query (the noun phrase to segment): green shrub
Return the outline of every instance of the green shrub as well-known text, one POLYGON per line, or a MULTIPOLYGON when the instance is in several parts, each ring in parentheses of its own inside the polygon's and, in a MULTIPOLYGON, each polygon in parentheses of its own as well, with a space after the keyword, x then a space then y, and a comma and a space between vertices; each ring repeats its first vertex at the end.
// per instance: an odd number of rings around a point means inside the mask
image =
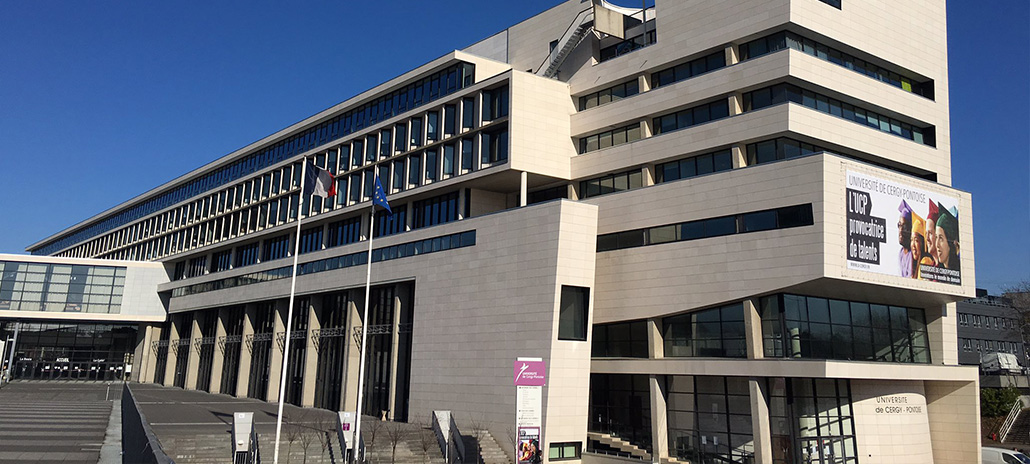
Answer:
POLYGON ((993 417, 1006 416, 1020 396, 1020 392, 1014 388, 1010 387, 1002 389, 986 388, 981 388, 980 393, 981 417, 993 417))

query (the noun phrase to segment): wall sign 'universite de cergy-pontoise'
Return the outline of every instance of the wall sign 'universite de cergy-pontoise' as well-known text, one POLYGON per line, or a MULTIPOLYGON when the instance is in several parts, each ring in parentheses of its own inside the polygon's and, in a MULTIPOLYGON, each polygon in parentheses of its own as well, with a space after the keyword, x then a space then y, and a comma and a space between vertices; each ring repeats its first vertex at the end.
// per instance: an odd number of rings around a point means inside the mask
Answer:
POLYGON ((958 199, 888 180, 849 170, 847 174, 847 240, 846 251, 848 268, 895 276, 957 285, 961 284, 958 199))

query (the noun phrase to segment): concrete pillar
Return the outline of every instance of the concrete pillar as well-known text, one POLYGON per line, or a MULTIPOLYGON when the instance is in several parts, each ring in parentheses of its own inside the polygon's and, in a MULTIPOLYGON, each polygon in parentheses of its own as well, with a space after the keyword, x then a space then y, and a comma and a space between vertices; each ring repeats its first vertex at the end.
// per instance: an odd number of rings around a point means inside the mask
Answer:
POLYGON ((738 115, 744 113, 743 98, 743 93, 739 92, 734 92, 728 97, 729 101, 729 110, 730 116, 738 115))
POLYGON ((661 462, 661 459, 669 457, 669 451, 667 405, 665 388, 664 383, 664 377, 656 375, 649 375, 649 380, 652 438, 652 462, 657 463, 661 462))
POLYGON ((764 359, 764 353, 761 319, 757 299, 748 299, 743 302, 746 349, 748 359, 764 359))
POLYGON ((931 364, 958 365, 957 318, 957 306, 955 302, 943 306, 924 308, 927 325, 927 333, 930 352, 931 364))
POLYGON ((573 200, 579 200, 580 198, 576 188, 576 184, 574 183, 570 183, 567 188, 568 195, 568 199, 573 200))
POLYGON ((133 372, 131 376, 131 380, 143 383, 153 383, 155 376, 155 372, 157 361, 157 356, 153 345, 160 337, 160 325, 156 324, 141 324, 143 344, 142 348, 135 358, 133 365, 133 372))
POLYGON ((653 318, 646 321, 647 326, 649 358, 654 359, 659 359, 664 358, 664 340, 661 332, 662 328, 662 320, 657 318, 653 318))
POLYGON ((199 343, 202 339, 204 335, 201 330, 200 321, 204 316, 202 311, 197 311, 192 319, 192 327, 190 332, 191 336, 189 350, 189 354, 184 389, 191 390, 196 390, 199 376, 199 366, 200 360, 199 351, 200 347, 199 343))
POLYGON ((644 187, 651 186, 655 185, 656 181, 656 171, 655 173, 656 165, 652 163, 651 164, 647 164, 642 167, 642 184, 644 187))
POLYGON ((768 387, 765 378, 750 378, 749 383, 753 429, 755 464, 773 464, 773 456, 771 440, 771 427, 768 402, 768 387))
POLYGON ((341 411, 355 411, 357 404, 358 380, 359 374, 360 352, 358 345, 359 341, 354 336, 356 330, 362 326, 361 315, 363 300, 363 292, 351 291, 346 304, 347 318, 346 324, 347 330, 347 339, 345 352, 346 360, 346 371, 344 379, 344 388, 342 396, 341 411), (360 298, 357 302, 354 298, 360 298))
POLYGON ((181 319, 178 314, 174 316, 170 315, 171 322, 169 325, 170 334, 168 339, 170 343, 168 348, 166 367, 163 385, 166 386, 173 386, 177 361, 177 349, 172 346, 171 342, 175 341, 179 339, 181 319))
POLYGON ((742 144, 734 144, 731 148, 731 152, 733 167, 735 169, 747 166, 746 153, 746 147, 742 144))
POLYGON ((302 308, 308 310, 308 328, 305 339, 306 344, 305 353, 302 394, 301 403, 303 407, 314 407, 315 389, 317 379, 318 357, 315 347, 317 331, 321 329, 323 311, 322 298, 310 297, 310 303, 307 308, 302 308))
POLYGON ((275 301, 274 324, 271 346, 268 387, 267 392, 266 401, 271 402, 278 402, 282 372, 283 356, 284 356, 283 347, 278 342, 278 334, 286 331, 285 322, 287 315, 289 301, 285 299, 275 301))
POLYGON ((738 45, 732 43, 725 46, 725 60, 727 66, 731 66, 738 63, 739 61, 738 45))
POLYGON ((651 73, 644 73, 638 77, 638 87, 640 93, 646 92, 651 90, 651 73))
POLYGON ((215 344, 209 390, 212 392, 219 392, 221 385, 223 374, 223 369, 225 357, 225 353, 223 347, 220 343, 221 338, 226 336, 227 319, 231 314, 231 308, 219 308, 216 320, 214 338, 215 336, 215 344))
POLYGON ((653 120, 650 118, 646 118, 640 122, 640 126, 641 138, 647 138, 652 137, 654 133, 653 126, 653 120))
POLYGON ((458 192, 458 202, 457 209, 458 219, 461 220, 466 219, 465 214, 466 206, 465 206, 468 201, 468 189, 461 188, 458 192))
POLYGON ((528 203, 528 174, 525 170, 520 173, 520 184, 519 207, 525 207, 528 203))
POLYGON ((249 391, 249 384, 250 370, 252 358, 252 351, 247 342, 247 338, 254 334, 254 322, 256 315, 257 305, 252 303, 246 305, 244 315, 240 352, 239 367, 237 381, 236 397, 243 398, 247 398, 249 391))
MULTIPOLYGON (((391 353, 389 391, 390 391, 389 404, 389 420, 395 420, 396 406, 398 365, 399 347, 400 316, 402 304, 399 295, 395 292, 394 297, 391 301, 393 308, 392 315, 393 317, 391 331, 391 353)), ((525 176, 525 171, 522 175, 525 176)))

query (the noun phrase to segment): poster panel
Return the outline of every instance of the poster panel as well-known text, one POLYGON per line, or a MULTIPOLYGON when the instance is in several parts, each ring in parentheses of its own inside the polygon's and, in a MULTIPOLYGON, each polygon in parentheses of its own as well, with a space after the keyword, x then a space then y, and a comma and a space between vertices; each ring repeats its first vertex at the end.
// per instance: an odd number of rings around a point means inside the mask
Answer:
POLYGON ((519 427, 518 432, 519 445, 518 454, 518 464, 539 464, 542 460, 542 456, 540 448, 540 427, 519 427))
POLYGON ((931 192, 902 183, 848 170, 846 185, 846 232, 847 236, 846 257, 848 269, 858 270, 906 278, 957 285, 961 284, 960 256, 961 251, 958 222, 960 212, 958 199, 931 192))

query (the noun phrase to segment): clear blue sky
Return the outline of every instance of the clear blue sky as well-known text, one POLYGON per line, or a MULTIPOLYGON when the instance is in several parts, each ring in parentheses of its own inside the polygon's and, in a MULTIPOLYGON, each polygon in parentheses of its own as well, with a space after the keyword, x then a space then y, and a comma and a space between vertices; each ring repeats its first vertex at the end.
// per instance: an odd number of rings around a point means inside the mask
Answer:
MULTIPOLYGON (((378 2, 309 1, 126 2, 61 0, 0 2, 0 184, 4 193, 0 203, 0 252, 22 253, 28 245, 454 49, 458 49, 557 4, 559 0, 521 0, 516 2, 387 0, 378 2)), ((973 193, 978 286, 994 291, 1030 278, 1030 147, 1030 53, 1030 3, 1025 0, 949 1, 948 11, 954 187, 973 193)))

